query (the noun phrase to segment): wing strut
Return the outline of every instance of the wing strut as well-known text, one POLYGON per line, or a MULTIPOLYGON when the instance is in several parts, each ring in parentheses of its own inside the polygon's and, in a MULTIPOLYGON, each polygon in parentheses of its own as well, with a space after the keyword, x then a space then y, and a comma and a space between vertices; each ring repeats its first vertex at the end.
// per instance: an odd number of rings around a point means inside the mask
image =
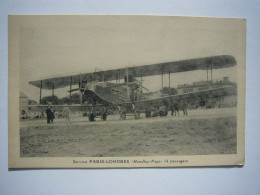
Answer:
POLYGON ((120 68, 119 70, 119 85, 120 83, 120 68))
POLYGON ((80 77, 79 90, 80 88, 79 93, 79 99, 81 106, 82 104, 82 95, 83 97, 82 90, 82 77, 80 73, 80 77))
POLYGON ((212 72, 212 63, 211 66, 211 83, 213 83, 212 72))
POLYGON ((141 100, 143 95, 143 91, 142 78, 142 73, 141 76, 141 100))
POLYGON ((171 73, 169 69, 169 71, 169 96, 170 94, 170 75, 171 73))
POLYGON ((70 78, 70 99, 71 101, 71 96, 72 90, 71 92, 72 88, 72 75, 70 78))
POLYGON ((162 66, 161 78, 162 90, 162 97, 163 95, 163 64, 162 66))
POLYGON ((208 66, 207 68, 207 86, 208 84, 208 66))
POLYGON ((54 95, 54 91, 55 87, 53 83, 52 94, 52 98, 54 95))
POLYGON ((42 81, 41 79, 40 88, 40 93, 39 104, 41 104, 42 91, 42 81))

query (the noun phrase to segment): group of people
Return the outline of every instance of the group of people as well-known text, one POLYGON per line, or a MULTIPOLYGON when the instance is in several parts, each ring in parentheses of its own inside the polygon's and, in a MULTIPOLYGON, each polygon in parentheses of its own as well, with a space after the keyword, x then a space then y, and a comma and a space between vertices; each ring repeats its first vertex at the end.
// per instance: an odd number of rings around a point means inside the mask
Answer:
MULTIPOLYGON (((173 103, 170 107, 172 117, 173 116, 179 115, 179 110, 182 110, 184 115, 187 115, 187 107, 188 107, 187 103, 182 102, 181 104, 173 103)), ((47 123, 49 124, 54 122, 55 116, 55 111, 53 107, 49 104, 45 112, 46 112, 47 116, 47 123)), ((65 121, 67 125, 70 123, 71 123, 70 118, 70 110, 67 105, 68 104, 65 104, 62 113, 62 115, 65 119, 65 121)), ((126 117, 126 110, 123 106, 119 105, 118 104, 118 108, 120 115, 120 119, 125 119, 126 117)), ((107 109, 105 108, 104 107, 102 111, 101 118, 104 120, 106 120, 107 116, 107 109)), ((140 118, 140 113, 136 111, 135 106, 134 104, 132 105, 136 120, 138 118, 140 118)), ((89 120, 91 121, 95 121, 95 117, 93 109, 95 108, 92 108, 91 114, 88 116, 90 117, 89 120)), ((147 113, 146 112, 146 117, 151 117, 151 112, 147 113)))
POLYGON ((183 102, 179 103, 179 104, 175 102, 176 103, 174 103, 170 106, 171 114, 172 116, 176 116, 178 115, 179 117, 179 110, 182 110, 184 115, 188 115, 187 108, 188 110, 188 104, 187 102, 183 102))
MULTIPOLYGON (((49 104, 45 112, 46 112, 47 118, 47 124, 50 124, 54 122, 55 116, 55 111, 53 107, 49 104)), ((62 112, 62 115, 65 119, 66 124, 68 125, 70 122, 71 124, 70 119, 70 111, 68 107, 67 108, 67 104, 65 104, 62 112)))

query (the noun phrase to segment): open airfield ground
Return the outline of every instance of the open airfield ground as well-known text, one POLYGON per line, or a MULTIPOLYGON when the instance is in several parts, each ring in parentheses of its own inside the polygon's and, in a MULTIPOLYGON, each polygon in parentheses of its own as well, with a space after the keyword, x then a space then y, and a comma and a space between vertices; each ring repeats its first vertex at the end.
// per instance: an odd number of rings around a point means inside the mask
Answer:
POLYGON ((67 126, 63 119, 55 119, 54 124, 47 124, 46 119, 24 120, 20 121, 20 153, 21 157, 108 157, 139 156, 196 155, 219 154, 232 154, 236 153, 237 145, 237 112, 236 108, 223 108, 219 109, 206 109, 188 110, 188 115, 185 117, 181 111, 180 116, 172 117, 169 112, 167 117, 145 118, 142 113, 141 119, 135 120, 131 115, 125 120, 119 120, 119 115, 109 115, 107 121, 101 121, 98 117, 95 122, 89 122, 87 117, 77 117, 71 118, 72 123, 67 126))

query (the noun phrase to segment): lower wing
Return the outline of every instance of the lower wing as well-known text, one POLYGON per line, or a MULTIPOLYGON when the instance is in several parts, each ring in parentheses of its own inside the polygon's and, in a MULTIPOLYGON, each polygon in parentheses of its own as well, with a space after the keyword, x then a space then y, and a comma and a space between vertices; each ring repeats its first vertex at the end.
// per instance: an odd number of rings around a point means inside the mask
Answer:
POLYGON ((215 98, 224 96, 229 95, 236 95, 237 93, 237 87, 233 85, 226 85, 228 86, 224 86, 207 89, 194 92, 185 93, 174 95, 166 95, 162 97, 135 101, 133 103, 129 102, 126 104, 133 104, 140 109, 148 109, 152 107, 159 106, 165 106, 169 107, 171 105, 175 103, 185 102, 187 104, 195 100, 205 101, 207 98, 211 98, 213 97, 215 98))

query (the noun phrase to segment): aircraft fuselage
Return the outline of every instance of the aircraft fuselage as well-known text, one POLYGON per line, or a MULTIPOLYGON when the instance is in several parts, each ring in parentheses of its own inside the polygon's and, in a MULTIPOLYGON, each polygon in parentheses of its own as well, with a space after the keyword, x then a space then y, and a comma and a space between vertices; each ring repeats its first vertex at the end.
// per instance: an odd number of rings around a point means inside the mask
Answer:
POLYGON ((137 86, 131 86, 131 87, 125 84, 117 84, 109 82, 95 82, 93 83, 87 83, 84 89, 84 91, 83 95, 85 95, 91 98, 95 102, 103 104, 108 104, 106 105, 112 104, 116 105, 121 104, 126 102, 130 102, 134 100, 137 100, 137 94, 139 93, 137 89, 137 86))

